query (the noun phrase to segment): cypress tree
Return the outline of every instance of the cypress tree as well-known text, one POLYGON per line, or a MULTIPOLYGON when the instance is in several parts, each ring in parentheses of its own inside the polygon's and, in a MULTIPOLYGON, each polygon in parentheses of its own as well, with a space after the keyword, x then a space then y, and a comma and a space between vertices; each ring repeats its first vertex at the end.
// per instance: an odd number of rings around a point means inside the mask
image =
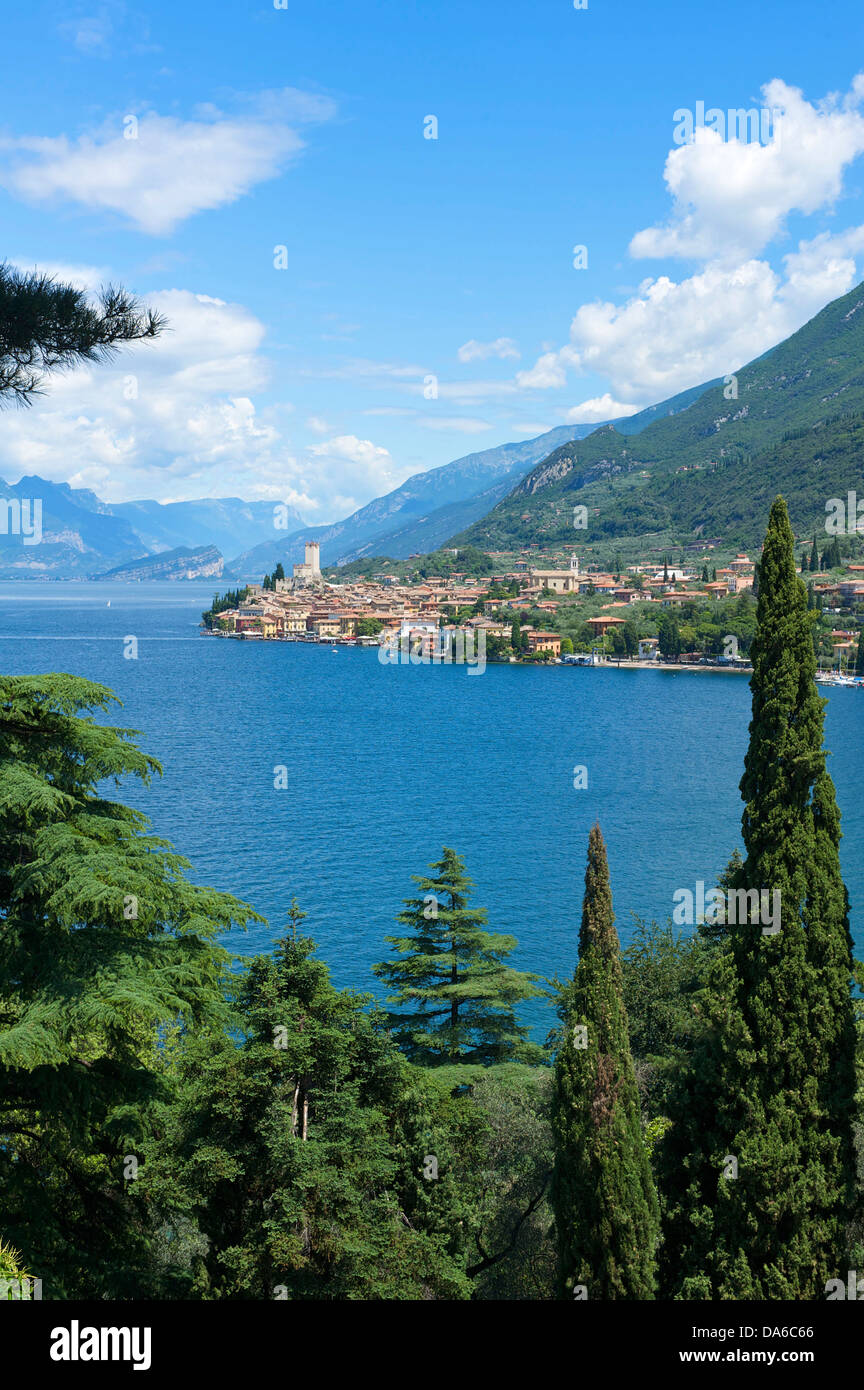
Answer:
POLYGON ((857 649, 855 671, 856 676, 864 676, 864 633, 862 633, 858 641, 857 649))
POLYGON ((811 573, 818 573, 820 566, 816 535, 814 534, 812 550, 810 558, 809 569, 811 573))
POLYGON ((679 1108, 663 1166, 668 1182, 678 1188, 666 1241, 678 1254, 679 1273, 667 1267, 667 1278, 680 1297, 807 1299, 824 1297, 826 1282, 847 1270, 846 1227, 852 1208, 854 1181, 852 1130, 855 1037, 851 995, 851 955, 847 898, 839 866, 839 815, 822 745, 824 708, 814 682, 816 663, 803 583, 795 573, 792 532, 782 497, 772 507, 762 559, 756 634, 752 646, 752 721, 742 781, 744 860, 735 886, 750 895, 747 911, 739 895, 726 946, 715 962, 699 1005, 705 1028, 679 1108), (764 890, 773 921, 753 910, 764 890), (775 892, 779 893, 779 922, 773 912, 775 892))
POLYGON ((650 1299, 654 1297, 655 1255, 659 1237, 659 1210, 643 1134, 623 996, 621 966, 605 846, 598 824, 590 831, 577 969, 563 999, 564 1038, 556 1061, 553 1126, 556 1156, 551 1195, 557 1235, 559 1296, 566 1300, 580 1295, 592 1299, 650 1299))

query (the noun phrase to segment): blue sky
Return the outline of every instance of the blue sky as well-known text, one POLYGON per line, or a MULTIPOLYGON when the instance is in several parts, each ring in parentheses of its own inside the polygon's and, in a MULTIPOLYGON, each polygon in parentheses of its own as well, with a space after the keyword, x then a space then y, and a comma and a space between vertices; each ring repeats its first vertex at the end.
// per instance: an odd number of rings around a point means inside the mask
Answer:
POLYGON ((620 416, 737 367, 781 339, 864 276, 864 10, 843 0, 817 10, 799 0, 730 0, 716 8, 616 0, 463 3, 377 0, 375 5, 237 0, 226 3, 37 3, 4 15, 4 91, 0 138, 3 255, 21 265, 45 267, 92 287, 112 277, 165 310, 172 332, 111 365, 58 378, 33 411, 4 413, 0 471, 10 482, 29 472, 91 488, 108 500, 232 495, 291 500, 311 523, 336 519, 420 470, 564 423, 620 416), (685 146, 674 141, 674 112, 707 108, 782 108, 781 139, 772 146, 707 128, 685 146), (573 268, 575 245, 587 247, 587 269, 573 268), (438 139, 423 138, 426 117, 436 117, 438 139))

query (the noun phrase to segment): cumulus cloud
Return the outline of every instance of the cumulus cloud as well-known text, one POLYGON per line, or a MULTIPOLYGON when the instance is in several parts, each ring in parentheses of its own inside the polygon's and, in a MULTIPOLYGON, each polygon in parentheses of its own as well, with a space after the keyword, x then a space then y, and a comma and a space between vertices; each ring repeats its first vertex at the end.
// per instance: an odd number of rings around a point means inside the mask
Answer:
POLYGON ((628 404, 617 401, 607 392, 601 396, 589 399, 565 412, 565 420, 570 423, 597 423, 619 418, 623 418, 637 413, 640 407, 634 404, 628 404))
MULTIPOLYGON (((296 458, 270 413, 258 411, 254 396, 268 384, 269 368, 263 353, 264 325, 243 306, 184 290, 172 289, 146 296, 149 303, 166 315, 170 328, 160 339, 125 350, 114 362, 53 375, 44 396, 28 411, 7 413, 0 450, 0 473, 8 478, 32 471, 51 480, 91 488, 108 501, 147 496, 166 498, 237 495, 285 500, 302 509, 313 510, 327 500, 325 488, 310 492, 306 464, 296 458)), ((84 286, 106 277, 85 268, 64 276, 84 286)))
POLYGON ((184 120, 151 112, 120 117, 95 132, 72 138, 66 135, 9 137, 0 140, 0 186, 26 201, 55 203, 64 201, 118 214, 149 235, 166 235, 191 215, 232 203, 263 181, 276 177, 305 147, 294 126, 304 121, 328 119, 334 108, 326 99, 289 89, 261 94, 253 101, 240 101, 238 114, 227 115, 213 107, 202 108, 195 119, 184 120))
POLYGON ((310 447, 308 452, 312 459, 326 466, 331 475, 338 478, 339 487, 349 486, 354 496, 360 496, 367 500, 376 495, 390 490, 407 476, 407 472, 397 476, 394 470, 394 462, 388 450, 367 439, 361 439, 354 435, 340 435, 310 447))
POLYGON ((566 349, 559 352, 546 352, 539 357, 533 368, 518 372, 515 379, 521 389, 551 389, 563 387, 566 383, 566 349))
POLYGON ((676 147, 667 156, 664 178, 673 200, 672 216, 664 225, 639 231, 630 242, 633 257, 692 257, 737 262, 757 254, 781 233, 789 213, 812 214, 823 208, 834 206, 841 195, 845 168, 864 150, 864 117, 858 109, 864 91, 858 78, 845 99, 835 94, 813 104, 807 101, 800 90, 778 79, 762 86, 763 106, 782 111, 778 138, 766 144, 737 138, 722 138, 716 129, 696 128, 693 142, 676 147))
MULTIPOLYGON (((693 143, 672 149, 666 162, 665 178, 674 203, 667 223, 638 232, 629 246, 633 257, 680 256, 703 262, 693 273, 678 279, 668 274, 647 278, 623 302, 598 301, 582 305, 572 318, 569 341, 556 351, 543 351, 533 367, 515 374, 519 390, 557 390, 564 386, 570 373, 591 373, 608 381, 610 390, 599 400, 653 403, 688 387, 730 373, 796 331, 832 299, 849 291, 859 279, 856 257, 864 251, 864 228, 856 226, 803 239, 774 264, 758 254, 784 234, 789 215, 833 212, 843 193, 843 172, 864 149, 864 73, 856 78, 847 94, 809 103, 800 91, 777 79, 761 89, 765 106, 782 110, 779 142, 760 145, 697 128, 693 143)), ((615 418, 604 408, 597 418, 615 418)))
POLYGON ((651 404, 688 387, 734 371, 798 329, 832 299, 849 291, 858 279, 855 254, 864 251, 864 227, 833 236, 824 232, 783 257, 783 273, 776 272, 767 261, 754 259, 733 267, 717 261, 678 282, 667 275, 645 280, 624 304, 600 301, 581 306, 571 321, 570 341, 556 353, 543 354, 527 386, 561 386, 569 368, 579 374, 591 372, 610 381, 612 398, 651 404))
POLYGON ((512 358, 518 359, 520 355, 517 344, 513 339, 506 337, 500 337, 492 342, 484 343, 473 339, 468 341, 459 348, 457 355, 460 362, 466 363, 476 360, 485 360, 491 358, 505 359, 512 358))

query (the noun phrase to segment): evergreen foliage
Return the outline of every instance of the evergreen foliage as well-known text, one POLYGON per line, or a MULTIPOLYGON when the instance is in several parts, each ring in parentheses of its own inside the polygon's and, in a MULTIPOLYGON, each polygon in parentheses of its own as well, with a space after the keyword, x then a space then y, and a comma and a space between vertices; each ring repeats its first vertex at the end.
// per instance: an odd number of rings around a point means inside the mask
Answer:
POLYGON ((162 315, 142 307, 127 291, 110 285, 100 292, 98 305, 91 304, 84 290, 37 272, 22 272, 6 264, 0 264, 0 404, 28 405, 42 393, 42 380, 53 372, 85 363, 109 359, 122 344, 158 337, 166 325, 162 315))
POLYGON ((561 999, 564 1034, 556 1063, 553 1120, 556 1158, 552 1189, 559 1258, 559 1297, 600 1299, 649 1299, 654 1296, 655 1256, 659 1238, 659 1210, 644 1139, 623 994, 621 966, 605 846, 598 825, 590 833, 577 967, 573 981, 561 999))
POLYGON ((515 937, 486 931, 487 913, 467 905, 474 884, 464 873, 464 862, 453 850, 445 847, 432 875, 414 877, 422 895, 408 900, 398 919, 410 934, 385 938, 397 951, 397 958, 374 966, 374 972, 391 990, 389 1001, 402 1007, 389 1013, 389 1024, 409 1059, 422 1065, 489 1064, 512 1060, 542 1060, 542 1050, 527 1040, 528 1030, 517 1023, 514 1010, 517 1003, 542 995, 535 975, 515 970, 504 962, 517 946, 515 937))
POLYGON ((221 983, 228 955, 213 942, 216 934, 255 915, 230 896, 189 884, 185 861, 149 832, 145 816, 107 797, 102 786, 131 775, 147 783, 159 765, 136 746, 132 731, 96 722, 114 699, 105 688, 74 676, 0 677, 0 1069, 0 1203, 5 1237, 22 1249, 36 1274, 51 1268, 53 1297, 124 1289, 146 1236, 124 1178, 125 1156, 139 1153, 158 1083, 154 1054, 158 1028, 179 1020, 186 1026, 225 1017, 221 983))
POLYGON ((667 1190, 677 1189, 667 1222, 667 1283, 681 1297, 798 1299, 824 1297, 825 1282, 847 1268, 846 1233, 854 1202, 853 1115, 855 1046, 847 901, 839 864, 839 816, 822 746, 824 707, 814 682, 815 662, 804 585, 795 573, 792 533, 784 501, 778 497, 771 511, 762 559, 757 633, 751 649, 753 706, 749 746, 742 780, 744 857, 733 887, 753 895, 746 919, 728 927, 725 947, 711 963, 698 1005, 703 1028, 665 1147, 667 1190), (761 922, 753 909, 765 890, 771 904, 775 890, 780 894, 780 930, 761 922))

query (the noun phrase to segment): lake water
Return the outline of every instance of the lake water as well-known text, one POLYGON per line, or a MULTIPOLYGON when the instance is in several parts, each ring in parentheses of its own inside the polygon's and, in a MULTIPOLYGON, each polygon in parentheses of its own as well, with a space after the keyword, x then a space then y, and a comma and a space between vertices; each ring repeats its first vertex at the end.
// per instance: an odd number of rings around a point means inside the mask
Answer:
MULTIPOLYGON (((162 762, 165 774, 147 790, 130 781, 123 794, 192 862, 194 878, 241 896, 269 918, 269 926, 231 935, 228 944, 242 954, 267 948, 295 895, 337 984, 377 991, 369 967, 389 952, 384 942, 412 882, 447 844, 463 855, 492 929, 513 933, 520 943, 513 963, 544 975, 571 973, 575 962, 588 830, 598 818, 608 846, 619 934, 629 940, 633 914, 662 920, 671 914, 675 889, 714 883, 739 840, 741 805, 738 787, 746 745, 750 698, 747 679, 738 675, 493 666, 472 677, 464 667, 382 666, 375 651, 299 644, 222 641, 200 635, 197 625, 213 594, 213 584, 6 584, 0 585, 0 667, 6 674, 68 671, 109 685, 124 703, 113 722, 140 729, 142 746, 162 762), (123 659, 124 637, 138 637, 138 660, 123 659), (572 787, 577 764, 588 768, 588 789, 572 787), (288 768, 288 788, 274 788, 274 768, 288 768)), ((864 947, 864 822, 862 816, 864 693, 853 689, 831 693, 825 736, 843 818, 842 857, 858 954, 864 947)), ((542 1034, 551 1016, 533 1014, 542 1034)))

